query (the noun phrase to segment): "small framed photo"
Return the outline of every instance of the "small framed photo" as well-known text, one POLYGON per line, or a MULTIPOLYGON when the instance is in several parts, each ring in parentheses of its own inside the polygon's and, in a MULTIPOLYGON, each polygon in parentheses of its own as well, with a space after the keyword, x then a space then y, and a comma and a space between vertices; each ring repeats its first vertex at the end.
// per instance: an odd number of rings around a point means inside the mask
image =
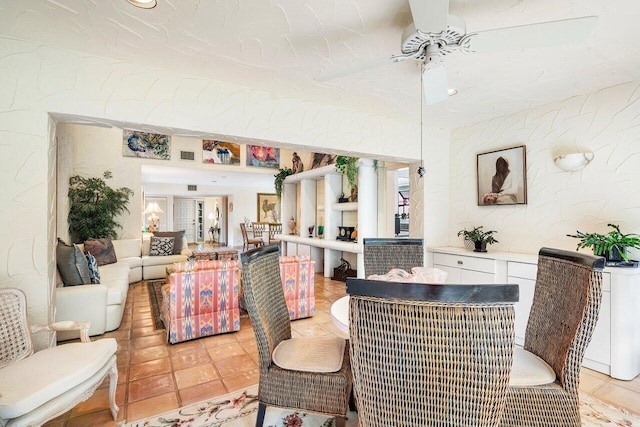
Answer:
POLYGON ((514 205, 527 203, 526 158, 526 145, 513 147, 477 154, 477 194, 479 206, 498 205, 514 205))

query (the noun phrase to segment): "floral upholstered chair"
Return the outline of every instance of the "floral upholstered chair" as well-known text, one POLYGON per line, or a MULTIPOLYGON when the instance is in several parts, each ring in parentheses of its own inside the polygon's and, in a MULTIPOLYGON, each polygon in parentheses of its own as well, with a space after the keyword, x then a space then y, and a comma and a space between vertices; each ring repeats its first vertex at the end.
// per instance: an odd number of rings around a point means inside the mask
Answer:
POLYGON ((315 291, 314 274, 315 262, 311 260, 308 256, 280 256, 279 259, 281 279, 286 303, 290 319, 292 320, 309 317, 315 315, 315 291))
POLYGON ((240 315, 238 302, 239 288, 239 269, 237 260, 209 260, 173 264, 174 268, 169 277, 168 283, 163 287, 163 311, 162 316, 167 333, 167 339, 171 344, 201 337, 240 330, 240 315))

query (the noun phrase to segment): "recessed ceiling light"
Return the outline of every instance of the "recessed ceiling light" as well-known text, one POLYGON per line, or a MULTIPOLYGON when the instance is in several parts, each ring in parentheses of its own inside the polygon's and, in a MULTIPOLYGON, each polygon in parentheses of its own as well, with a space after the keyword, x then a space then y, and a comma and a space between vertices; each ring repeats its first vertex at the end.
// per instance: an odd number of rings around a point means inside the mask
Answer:
POLYGON ((140 8, 149 9, 154 8, 157 4, 157 0, 125 0, 129 3, 135 6, 140 8))
POLYGON ((453 96, 457 94, 458 92, 458 90, 456 89, 448 89, 448 94, 449 96, 453 96))

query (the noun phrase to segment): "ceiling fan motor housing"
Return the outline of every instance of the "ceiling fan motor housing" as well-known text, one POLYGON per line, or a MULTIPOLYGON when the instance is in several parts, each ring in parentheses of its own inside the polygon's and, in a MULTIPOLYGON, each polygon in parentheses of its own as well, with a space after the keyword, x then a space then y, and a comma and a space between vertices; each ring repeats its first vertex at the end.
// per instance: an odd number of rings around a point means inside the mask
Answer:
POLYGON ((432 47, 427 53, 427 46, 436 46, 440 55, 446 55, 458 50, 460 41, 466 33, 466 27, 464 21, 460 18, 454 15, 448 15, 448 26, 439 33, 426 33, 416 29, 413 23, 407 27, 403 33, 401 47, 402 52, 407 59, 413 59, 423 61, 435 52, 432 47))

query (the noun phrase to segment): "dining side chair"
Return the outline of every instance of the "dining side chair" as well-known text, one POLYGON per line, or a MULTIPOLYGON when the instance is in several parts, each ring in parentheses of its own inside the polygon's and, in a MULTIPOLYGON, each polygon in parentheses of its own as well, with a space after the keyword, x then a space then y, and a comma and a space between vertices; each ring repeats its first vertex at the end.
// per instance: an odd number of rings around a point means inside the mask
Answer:
POLYGON ((579 380, 582 361, 597 321, 602 298, 602 270, 606 264, 604 258, 575 252, 549 248, 543 248, 539 250, 537 275, 532 305, 525 334, 524 348, 517 348, 514 357, 514 363, 505 411, 501 426, 581 426, 579 406, 579 380))
POLYGON ((310 411, 334 415, 337 427, 344 427, 352 384, 348 344, 344 339, 333 336, 300 337, 292 338, 290 321, 281 280, 279 260, 279 248, 275 245, 270 245, 241 253, 243 280, 243 289, 245 304, 255 334, 258 347, 260 377, 259 382, 259 408, 256 426, 262 426, 267 406, 272 406, 310 411))
POLYGON ((268 227, 269 245, 275 244, 279 244, 280 240, 275 238, 276 235, 282 234, 282 223, 270 223, 269 222, 268 227))
POLYGON ((268 239, 268 227, 269 227, 267 222, 253 222, 252 224, 253 236, 254 238, 258 238, 262 239, 265 235, 268 239))
POLYGON ((253 239, 248 237, 248 233, 246 229, 246 225, 244 223, 240 223, 240 226, 243 239, 243 250, 248 250, 250 245, 254 245, 254 247, 263 246, 264 242, 262 239, 258 238, 253 238, 253 239))
POLYGON ((424 267, 424 256, 423 239, 381 238, 363 238, 364 278, 373 275, 383 275, 387 273, 392 269, 396 268, 404 270, 410 273, 413 267, 424 267))
POLYGON ((48 325, 29 325, 27 319, 27 301, 23 291, 12 288, 0 288, 0 425, 4 427, 15 426, 38 426, 70 410, 79 403, 90 398, 106 376, 110 377, 108 392, 110 411, 115 421, 119 410, 115 398, 118 373, 116 362, 117 344, 115 338, 106 338, 94 341, 89 340, 90 322, 59 321, 48 325), (81 342, 73 342, 43 349, 35 352, 32 344, 31 333, 40 332, 67 331, 71 330, 80 331, 81 342))
POLYGON ((428 426, 497 426, 503 413, 511 369, 515 336, 514 323, 514 304, 519 298, 519 285, 456 285, 403 283, 378 280, 347 278, 347 292, 349 296, 349 342, 359 426, 363 427, 428 426))

